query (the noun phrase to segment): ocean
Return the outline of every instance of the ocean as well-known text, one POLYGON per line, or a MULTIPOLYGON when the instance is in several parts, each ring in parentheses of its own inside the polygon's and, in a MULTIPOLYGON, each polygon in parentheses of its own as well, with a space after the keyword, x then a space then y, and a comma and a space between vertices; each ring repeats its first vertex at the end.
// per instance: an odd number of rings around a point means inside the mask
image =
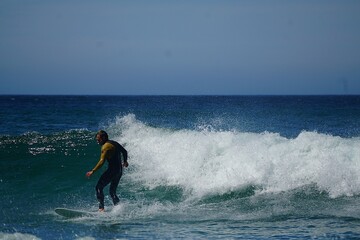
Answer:
POLYGON ((360 238, 360 96, 18 96, 4 96, 0 97, 0 194, 0 239, 356 239, 360 238), (107 130, 110 137, 123 145, 129 152, 129 167, 125 170, 118 188, 120 204, 113 207, 106 188, 105 213, 90 217, 68 219, 55 214, 54 209, 60 207, 96 212, 98 206, 95 194, 95 185, 105 165, 88 180, 84 174, 93 168, 99 159, 100 149, 94 138, 99 129, 107 130))

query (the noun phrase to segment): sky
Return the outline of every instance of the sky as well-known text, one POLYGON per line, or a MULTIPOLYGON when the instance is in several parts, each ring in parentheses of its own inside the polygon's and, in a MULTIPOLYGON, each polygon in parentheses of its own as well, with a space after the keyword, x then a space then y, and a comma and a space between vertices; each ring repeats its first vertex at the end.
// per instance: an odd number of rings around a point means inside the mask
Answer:
POLYGON ((360 0, 354 0, 180 0, 110 0, 106 1, 84 0, 0 0, 0 94, 20 94, 143 95, 271 95, 360 94, 360 0))

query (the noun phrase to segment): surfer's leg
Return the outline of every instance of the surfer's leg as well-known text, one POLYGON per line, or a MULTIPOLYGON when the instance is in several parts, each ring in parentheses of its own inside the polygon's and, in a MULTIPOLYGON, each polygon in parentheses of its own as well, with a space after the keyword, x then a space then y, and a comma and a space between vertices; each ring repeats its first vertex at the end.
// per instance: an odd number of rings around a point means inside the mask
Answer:
POLYGON ((110 175, 107 171, 105 172, 104 172, 98 181, 97 185, 96 186, 96 195, 99 202, 99 209, 104 209, 104 195, 103 190, 106 185, 111 181, 110 176, 110 175))
POLYGON ((116 205, 118 204, 120 200, 119 199, 117 195, 116 194, 116 190, 119 183, 120 179, 122 175, 121 171, 120 173, 113 178, 111 182, 109 192, 110 190, 110 195, 113 201, 113 204, 116 205))

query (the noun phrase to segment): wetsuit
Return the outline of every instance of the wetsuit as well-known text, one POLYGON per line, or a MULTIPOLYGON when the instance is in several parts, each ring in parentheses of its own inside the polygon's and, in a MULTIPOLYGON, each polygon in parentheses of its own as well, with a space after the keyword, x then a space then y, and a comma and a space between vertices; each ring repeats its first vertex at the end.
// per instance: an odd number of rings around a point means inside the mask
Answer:
POLYGON ((99 209, 104 209, 104 195, 103 191, 104 187, 110 183, 110 195, 115 206, 119 201, 119 199, 116 194, 116 190, 122 175, 122 166, 121 155, 123 158, 124 162, 127 162, 127 151, 118 143, 109 139, 101 148, 101 155, 100 160, 93 170, 94 172, 100 168, 103 164, 106 159, 108 163, 108 168, 101 176, 96 186, 96 192, 97 198, 99 202, 99 209))

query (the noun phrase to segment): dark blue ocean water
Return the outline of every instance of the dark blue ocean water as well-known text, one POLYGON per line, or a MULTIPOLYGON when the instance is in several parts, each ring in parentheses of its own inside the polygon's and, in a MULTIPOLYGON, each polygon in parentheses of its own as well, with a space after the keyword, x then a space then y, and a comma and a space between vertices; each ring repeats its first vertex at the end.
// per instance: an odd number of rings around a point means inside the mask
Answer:
POLYGON ((162 239, 181 238, 194 239, 237 238, 241 239, 290 238, 360 238, 360 96, 0 96, 0 183, 1 189, 0 238, 81 239, 162 239), (85 173, 97 164, 100 149, 93 139, 98 128, 107 130, 111 138, 123 144, 128 149, 130 166, 125 172, 118 189, 121 200, 120 206, 112 207, 110 199, 106 199, 107 213, 94 217, 87 217, 76 219, 66 219, 54 214, 55 207, 63 207, 95 211, 97 206, 94 189, 99 173, 89 179, 85 179, 85 173))

